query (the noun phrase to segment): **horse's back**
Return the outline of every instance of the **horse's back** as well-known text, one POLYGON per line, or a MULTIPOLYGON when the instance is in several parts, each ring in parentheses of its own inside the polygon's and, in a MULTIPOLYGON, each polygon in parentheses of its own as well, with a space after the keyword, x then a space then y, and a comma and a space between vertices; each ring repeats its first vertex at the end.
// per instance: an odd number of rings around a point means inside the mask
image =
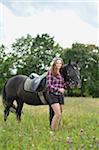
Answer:
POLYGON ((21 103, 25 103, 31 105, 43 105, 43 102, 41 100, 41 96, 39 96, 37 92, 29 92, 24 90, 24 85, 25 81, 27 78, 27 76, 22 75, 19 75, 15 76, 9 79, 6 84, 5 87, 6 98, 8 101, 15 100, 21 103))
POLYGON ((10 94, 14 96, 16 96, 18 89, 21 85, 22 84, 23 84, 25 80, 27 77, 28 76, 22 75, 17 75, 15 76, 14 76, 9 79, 8 80, 6 83, 5 89, 7 94, 10 95, 10 94))

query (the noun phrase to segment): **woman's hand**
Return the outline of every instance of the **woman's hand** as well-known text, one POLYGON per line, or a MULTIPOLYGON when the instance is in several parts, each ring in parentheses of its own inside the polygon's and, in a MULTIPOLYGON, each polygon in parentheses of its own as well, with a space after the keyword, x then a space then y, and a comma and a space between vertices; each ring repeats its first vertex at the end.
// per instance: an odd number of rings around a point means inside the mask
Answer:
POLYGON ((58 91, 62 93, 64 93, 64 88, 60 88, 58 91))

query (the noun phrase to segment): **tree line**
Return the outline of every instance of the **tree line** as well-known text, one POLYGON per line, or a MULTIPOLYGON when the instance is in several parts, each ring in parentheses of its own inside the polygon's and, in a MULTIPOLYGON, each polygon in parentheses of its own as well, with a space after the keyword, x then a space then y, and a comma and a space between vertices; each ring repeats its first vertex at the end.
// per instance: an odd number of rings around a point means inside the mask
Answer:
POLYGON ((1 44, 0 47, 0 93, 2 90, 2 88, 6 80, 13 76, 17 74, 23 74, 28 76, 33 72, 34 72, 40 75, 41 74, 48 70, 50 63, 54 57, 59 56, 63 58, 64 62, 64 63, 68 63, 69 59, 79 61, 81 75, 81 79, 82 83, 80 89, 72 89, 70 90, 65 93, 71 96, 88 96, 99 97, 99 47, 92 45, 77 43, 73 43, 71 47, 72 48, 62 48, 59 44, 54 41, 54 37, 51 37, 47 34, 38 35, 35 37, 30 36, 32 35, 27 34, 25 38, 25 35, 20 38, 16 39, 14 43, 12 43, 11 49, 9 53, 5 52, 7 51, 7 47, 4 46, 6 45, 1 44))

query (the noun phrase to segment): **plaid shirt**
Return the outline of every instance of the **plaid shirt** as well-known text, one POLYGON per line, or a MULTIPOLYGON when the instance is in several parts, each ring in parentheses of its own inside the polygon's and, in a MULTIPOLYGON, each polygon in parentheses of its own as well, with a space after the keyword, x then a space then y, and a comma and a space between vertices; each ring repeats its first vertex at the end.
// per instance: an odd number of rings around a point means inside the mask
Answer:
POLYGON ((46 80, 47 82, 47 87, 48 91, 54 93, 58 95, 63 94, 57 90, 61 89, 59 88, 65 88, 65 85, 63 77, 61 75, 57 75, 56 77, 52 75, 51 71, 49 70, 47 74, 46 80))

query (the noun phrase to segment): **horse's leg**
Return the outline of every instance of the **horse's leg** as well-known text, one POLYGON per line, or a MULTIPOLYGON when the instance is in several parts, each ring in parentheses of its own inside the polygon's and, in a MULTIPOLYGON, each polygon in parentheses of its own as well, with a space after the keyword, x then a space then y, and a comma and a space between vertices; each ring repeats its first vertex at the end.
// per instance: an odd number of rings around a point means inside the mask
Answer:
POLYGON ((17 102, 16 117, 18 121, 21 121, 21 112, 23 107, 23 103, 21 102, 22 103, 17 102))
POLYGON ((10 112, 15 113, 16 113, 16 107, 13 103, 10 109, 10 112))
POLYGON ((6 106, 4 112, 4 121, 6 121, 9 114, 10 107, 8 106, 6 106))
POLYGON ((51 125, 52 119, 54 115, 54 112, 51 106, 49 104, 49 117, 50 127, 51 125))
POLYGON ((13 101, 11 98, 7 98, 5 107, 4 114, 4 121, 6 121, 9 114, 10 109, 11 105, 12 107, 13 101))

